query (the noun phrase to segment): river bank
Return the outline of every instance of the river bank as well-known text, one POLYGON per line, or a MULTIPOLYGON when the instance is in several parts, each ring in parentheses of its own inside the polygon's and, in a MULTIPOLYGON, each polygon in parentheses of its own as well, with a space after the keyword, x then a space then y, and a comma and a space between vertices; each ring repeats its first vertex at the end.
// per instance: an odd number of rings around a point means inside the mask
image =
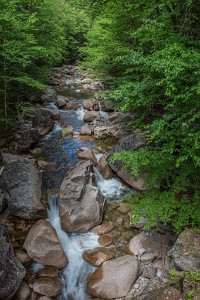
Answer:
MULTIPOLYGON (((15 151, 6 150, 2 151, 2 172, 1 177, 2 205, 1 222, 8 226, 3 228, 2 234, 8 231, 12 245, 8 242, 11 261, 6 258, 3 268, 15 262, 15 274, 10 277, 10 283, 2 293, 2 299, 10 299, 20 286, 15 299, 61 299, 66 300, 107 299, 153 299, 183 299, 183 293, 190 291, 191 287, 180 288, 169 284, 169 269, 176 267, 180 276, 192 263, 192 270, 198 268, 199 258, 195 258, 199 245, 199 234, 191 231, 183 232, 176 242, 176 238, 168 228, 160 226, 149 232, 142 230, 146 220, 141 220, 140 224, 132 224, 129 219, 132 212, 130 205, 123 201, 124 196, 142 189, 143 179, 136 180, 124 171, 121 165, 110 165, 106 159, 118 149, 128 149, 134 151, 145 145, 144 139, 135 134, 129 135, 125 132, 125 125, 132 116, 122 114, 111 107, 103 107, 94 97, 95 92, 103 87, 103 83, 90 78, 88 73, 81 74, 74 65, 55 69, 51 79, 52 86, 48 87, 38 103, 29 110, 29 114, 22 116, 20 133, 15 140, 15 151), (11 253, 13 246, 15 255, 11 253), (87 292, 84 291, 87 284, 87 292)), ((4 285, 3 278, 0 286, 4 285)))

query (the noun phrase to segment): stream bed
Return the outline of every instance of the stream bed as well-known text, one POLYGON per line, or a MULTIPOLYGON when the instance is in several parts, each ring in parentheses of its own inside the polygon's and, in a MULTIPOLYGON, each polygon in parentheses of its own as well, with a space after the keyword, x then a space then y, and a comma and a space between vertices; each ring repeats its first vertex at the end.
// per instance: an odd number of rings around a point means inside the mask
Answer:
MULTIPOLYGON (((56 106, 56 102, 49 102, 46 108, 52 111, 59 111, 60 115, 60 119, 56 122, 52 131, 40 140, 39 146, 42 150, 42 154, 44 159, 54 164, 57 168, 53 169, 48 169, 43 172, 43 193, 47 193, 50 190, 59 188, 64 177, 68 170, 77 164, 79 160, 76 151, 82 147, 94 148, 98 144, 92 136, 84 136, 72 137, 74 135, 62 136, 62 128, 72 124, 74 132, 80 132, 80 128, 86 123, 83 121, 84 111, 82 104, 83 100, 92 97, 94 93, 79 93, 70 89, 70 87, 64 87, 57 90, 58 95, 70 97, 70 101, 79 104, 80 108, 73 110, 60 109, 56 106)), ((63 249, 68 259, 68 266, 62 270, 62 295, 57 299, 68 300, 87 300, 91 297, 85 292, 86 281, 88 274, 95 270, 95 267, 83 260, 82 255, 83 251, 87 249, 93 249, 100 246, 98 242, 98 235, 92 232, 81 234, 68 234, 61 229, 59 213, 59 201, 58 196, 49 194, 48 199, 49 206, 48 213, 49 220, 56 231, 63 249)), ((117 178, 105 180, 100 173, 97 167, 93 168, 97 178, 97 186, 105 197, 108 203, 117 203, 123 200, 124 196, 132 191, 117 178)), ((107 117, 107 113, 102 112, 101 117, 107 117)), ((102 154, 96 154, 97 160, 102 154)))

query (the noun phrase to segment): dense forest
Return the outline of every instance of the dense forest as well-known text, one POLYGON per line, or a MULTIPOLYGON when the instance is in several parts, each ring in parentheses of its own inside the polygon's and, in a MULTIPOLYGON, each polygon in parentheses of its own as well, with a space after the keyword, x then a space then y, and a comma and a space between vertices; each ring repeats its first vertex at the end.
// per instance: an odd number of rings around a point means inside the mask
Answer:
POLYGON ((102 100, 111 99, 115 102, 118 109, 132 114, 134 118, 127 126, 127 132, 137 131, 146 138, 146 147, 134 152, 123 152, 115 154, 112 160, 121 160, 126 168, 136 177, 142 174, 148 174, 148 185, 152 191, 129 200, 133 204, 134 218, 138 219, 141 214, 149 220, 147 226, 153 226, 159 218, 163 223, 171 223, 177 232, 188 226, 198 227, 200 223, 199 205, 200 191, 200 129, 200 0, 162 0, 158 1, 108 0, 101 1, 89 0, 39 0, 0 0, 0 95, 1 127, 8 130, 13 123, 14 115, 35 98, 39 90, 43 90, 48 81, 48 75, 53 66, 69 62, 78 62, 82 68, 89 68, 106 82, 107 89, 100 96, 102 100))

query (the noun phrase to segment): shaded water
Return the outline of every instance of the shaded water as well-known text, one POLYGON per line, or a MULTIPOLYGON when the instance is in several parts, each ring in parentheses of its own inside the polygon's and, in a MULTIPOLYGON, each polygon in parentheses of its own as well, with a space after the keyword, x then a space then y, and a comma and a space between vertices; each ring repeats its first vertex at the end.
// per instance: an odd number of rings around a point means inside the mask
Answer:
MULTIPOLYGON (((83 120, 84 110, 82 106, 76 111, 70 110, 58 109, 55 103, 51 102, 46 107, 60 112, 60 119, 54 126, 53 130, 47 135, 41 139, 39 145, 42 149, 43 153, 43 157, 47 160, 54 163, 58 167, 53 170, 46 170, 43 174, 43 187, 44 191, 50 188, 59 188, 62 180, 67 171, 71 167, 76 165, 79 160, 77 156, 77 150, 84 146, 91 148, 95 144, 93 137, 84 137, 74 138, 70 135, 62 138, 61 130, 67 125, 73 125, 73 131, 80 131, 80 129, 85 123, 83 120)), ((70 101, 82 105, 82 101, 87 97, 91 98, 91 94, 78 94, 74 91, 70 91, 66 89, 62 94, 66 96, 71 95, 70 101)))

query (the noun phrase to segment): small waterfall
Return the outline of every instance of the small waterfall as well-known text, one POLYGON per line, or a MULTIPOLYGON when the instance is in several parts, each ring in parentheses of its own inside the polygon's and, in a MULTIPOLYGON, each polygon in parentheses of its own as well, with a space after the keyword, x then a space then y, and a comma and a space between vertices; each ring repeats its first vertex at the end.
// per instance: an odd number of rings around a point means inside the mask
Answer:
POLYGON ((102 110, 100 101, 98 102, 99 108, 100 116, 104 118, 106 118, 108 115, 108 113, 103 111, 102 110))
POLYGON ((82 121, 84 116, 84 112, 85 114, 84 109, 82 105, 76 112, 76 113, 78 120, 81 120, 82 121))
POLYGON ((49 102, 47 106, 47 108, 52 109, 56 109, 57 111, 57 107, 54 102, 49 102))
POLYGON ((46 135, 42 138, 43 142, 45 139, 45 141, 49 139, 56 133, 60 132, 62 129, 62 127, 57 123, 55 123, 53 129, 46 135))
POLYGON ((62 292, 62 300, 89 300, 89 296, 86 294, 85 289, 86 281, 88 274, 94 270, 95 268, 86 262, 82 258, 82 254, 84 250, 89 249, 93 249, 99 246, 98 239, 97 235, 91 232, 83 234, 68 234, 61 229, 59 210, 58 197, 55 195, 50 195, 49 198, 49 203, 48 218, 52 225, 56 230, 58 236, 62 247, 68 259, 68 265, 64 268, 62 276, 62 281, 63 285, 62 292))
POLYGON ((119 179, 114 178, 106 180, 103 177, 99 171, 98 168, 94 167, 93 166, 95 175, 96 173, 97 179, 97 185, 98 187, 102 193, 106 198, 109 203, 115 203, 120 202, 122 201, 124 196, 130 191, 130 189, 122 185, 119 179))

